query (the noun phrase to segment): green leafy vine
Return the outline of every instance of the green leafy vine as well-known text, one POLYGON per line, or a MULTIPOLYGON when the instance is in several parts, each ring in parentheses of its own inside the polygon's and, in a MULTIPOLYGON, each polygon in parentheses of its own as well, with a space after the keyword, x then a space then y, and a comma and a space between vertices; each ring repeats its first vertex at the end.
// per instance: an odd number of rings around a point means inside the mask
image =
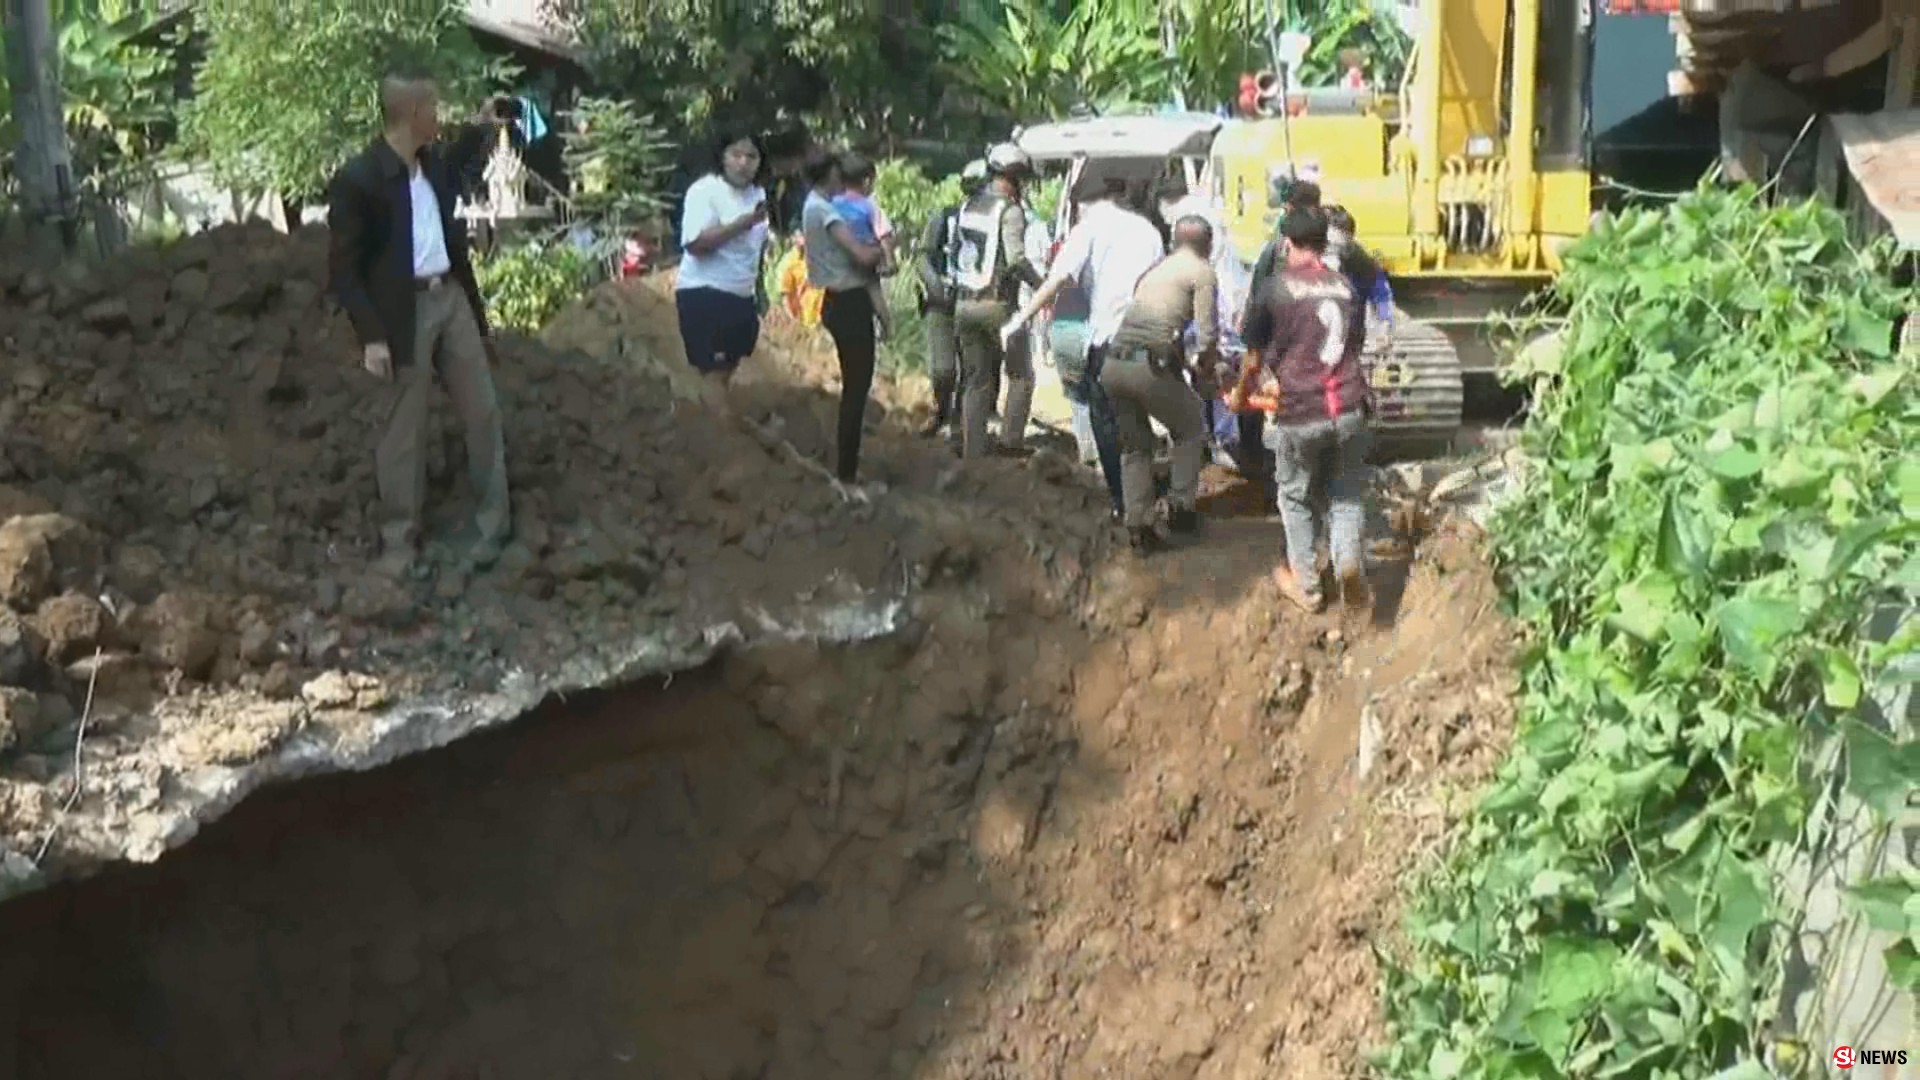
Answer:
MULTIPOLYGON (((1856 705, 1910 670, 1917 639, 1912 619, 1887 642, 1868 641, 1864 620, 1880 604, 1908 611, 1920 586, 1920 458, 1916 458, 1915 361, 1894 353, 1893 319, 1916 303, 1913 289, 1893 286, 1887 251, 1853 246, 1839 214, 1816 204, 1768 208, 1754 190, 1700 190, 1666 208, 1605 220, 1573 249, 1555 291, 1570 313, 1559 350, 1535 350, 1541 389, 1522 441, 1538 472, 1493 523, 1496 561, 1531 643, 1523 664, 1521 720, 1513 749, 1445 865, 1420 884, 1407 917, 1407 953, 1389 966, 1385 999, 1392 1039, 1377 1062, 1393 1078, 1629 1077, 1680 1080, 1758 1075, 1782 965, 1771 930, 1798 915, 1778 897, 1767 855, 1798 844, 1818 783, 1808 751, 1817 736, 1847 739, 1850 790, 1884 814, 1898 813, 1920 781, 1920 743, 1855 720, 1856 705)), ((1896 982, 1919 983, 1920 906, 1910 877, 1891 877, 1857 888, 1868 918, 1906 934, 1887 956, 1896 982)))

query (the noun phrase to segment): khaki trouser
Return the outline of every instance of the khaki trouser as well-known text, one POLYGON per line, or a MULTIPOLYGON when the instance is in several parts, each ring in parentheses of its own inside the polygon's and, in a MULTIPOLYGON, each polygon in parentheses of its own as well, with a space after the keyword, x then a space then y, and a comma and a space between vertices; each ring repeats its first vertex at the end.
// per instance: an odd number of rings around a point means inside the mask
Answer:
POLYGON ((1014 314, 1010 305, 1000 300, 968 300, 956 304, 955 319, 963 377, 962 390, 963 456, 970 459, 989 455, 989 421, 1003 365, 1008 396, 1002 418, 1001 443, 1012 449, 1022 448, 1034 393, 1035 379, 1028 333, 1018 334, 1010 348, 1002 349, 999 330, 1014 314))
POLYGON ((476 502, 475 525, 483 543, 504 540, 510 521, 502 423, 484 342, 467 294, 448 278, 416 295, 412 360, 403 367, 397 366, 389 390, 388 421, 375 451, 377 483, 383 508, 382 541, 389 551, 408 550, 418 543, 425 499, 428 410, 434 373, 437 369, 464 427, 470 480, 476 502))
POLYGON ((958 350, 953 312, 930 306, 923 315, 927 339, 927 357, 928 373, 935 399, 937 423, 951 422, 959 413, 959 403, 956 397, 960 381, 958 350))
POLYGON ((1107 354, 1100 377, 1115 412, 1120 450, 1125 525, 1142 528, 1151 522, 1154 500, 1153 451, 1156 440, 1151 423, 1157 419, 1173 438, 1169 503, 1176 510, 1193 510, 1197 499, 1199 475, 1204 458, 1207 429, 1203 402, 1183 379, 1178 368, 1168 365, 1157 371, 1144 350, 1115 347, 1107 354))

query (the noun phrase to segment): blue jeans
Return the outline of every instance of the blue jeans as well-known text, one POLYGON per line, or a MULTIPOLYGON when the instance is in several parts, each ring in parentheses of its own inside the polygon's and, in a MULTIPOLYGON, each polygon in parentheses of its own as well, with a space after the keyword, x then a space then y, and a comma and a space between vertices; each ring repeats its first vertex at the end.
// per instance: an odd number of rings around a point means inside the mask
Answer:
POLYGON ((1073 432, 1084 461, 1090 456, 1089 446, 1098 449, 1092 431, 1084 370, 1087 348, 1088 325, 1085 321, 1056 319, 1048 325, 1048 351, 1071 409, 1073 432))
POLYGON ((1296 579, 1309 593, 1319 594, 1316 564, 1316 525, 1312 491, 1323 483, 1329 495, 1327 518, 1328 548, 1337 577, 1364 573, 1365 461, 1371 438, 1366 412, 1356 409, 1333 420, 1317 420, 1302 424, 1268 424, 1265 433, 1267 447, 1274 451, 1277 500, 1285 534, 1289 565, 1296 579))

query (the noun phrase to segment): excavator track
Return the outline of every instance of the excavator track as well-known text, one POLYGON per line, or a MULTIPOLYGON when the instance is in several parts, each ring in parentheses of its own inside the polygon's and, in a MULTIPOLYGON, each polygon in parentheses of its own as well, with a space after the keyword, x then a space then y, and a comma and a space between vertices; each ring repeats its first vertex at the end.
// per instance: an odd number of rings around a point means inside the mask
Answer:
POLYGON ((1455 340, 1439 326, 1415 319, 1396 309, 1396 333, 1388 346, 1382 327, 1370 332, 1365 365, 1375 402, 1374 430, 1378 439, 1391 440, 1450 440, 1463 422, 1465 390, 1461 358, 1455 340))

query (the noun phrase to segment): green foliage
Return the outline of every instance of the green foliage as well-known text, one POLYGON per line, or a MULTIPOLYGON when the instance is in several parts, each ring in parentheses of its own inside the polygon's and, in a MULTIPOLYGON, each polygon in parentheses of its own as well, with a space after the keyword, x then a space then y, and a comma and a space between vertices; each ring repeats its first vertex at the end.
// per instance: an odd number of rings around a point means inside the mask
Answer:
POLYGON ((201 6, 196 13, 208 35, 208 55, 196 78, 197 96, 185 112, 189 152, 210 162, 222 181, 244 191, 276 191, 299 199, 321 194, 334 171, 378 133, 378 80, 395 68, 419 68, 436 76, 446 112, 464 120, 490 91, 507 83, 511 68, 484 55, 464 25, 463 5, 445 0, 395 0, 385 3, 308 0, 229 0, 201 6))
POLYGON ((905 159, 893 158, 878 162, 874 197, 895 228, 903 262, 916 253, 927 222, 942 209, 959 203, 964 194, 958 175, 947 176, 936 181, 918 166, 905 159))
POLYGON ((733 121, 757 127, 805 116, 835 133, 882 129, 917 133, 940 117, 938 80, 900 80, 900 71, 928 71, 934 60, 930 23, 937 15, 941 0, 849 4, 841 0, 770 0, 764 3, 739 3, 734 0, 544 0, 548 11, 586 41, 595 76, 633 96, 641 109, 686 128, 733 121))
MULTIPOLYGON (((1126 105, 1156 105, 1171 101, 1176 88, 1191 108, 1208 110, 1234 102, 1241 74, 1270 67, 1265 5, 1199 0, 1008 0, 963 6, 961 17, 937 26, 952 78, 986 106, 1024 123, 1060 118, 1080 102, 1104 110, 1126 105)), ((1340 49, 1358 48, 1368 57, 1372 78, 1381 85, 1395 85, 1404 70, 1410 41, 1386 6, 1373 0, 1331 0, 1278 20, 1283 26, 1309 33, 1314 39, 1300 76, 1309 84, 1331 83, 1344 73, 1337 61, 1340 49)))
MULTIPOLYGON (((1574 248, 1556 291, 1571 308, 1564 349, 1537 373, 1548 378, 1523 440, 1540 473, 1495 520, 1496 558, 1533 645, 1523 667, 1522 715, 1512 754, 1474 811, 1454 856, 1417 894, 1406 925, 1411 956, 1389 975, 1385 1001, 1394 1038, 1381 1063, 1388 1076, 1441 1078, 1630 1077, 1699 1080, 1739 1061, 1750 1074, 1782 968, 1769 931, 1797 913, 1781 909, 1763 855, 1797 840, 1818 782, 1807 774, 1806 736, 1846 732, 1852 789, 1890 811, 1920 782, 1920 747, 1869 731, 1847 715, 1866 691, 1893 678, 1895 656, 1915 657, 1912 623, 1890 646, 1863 641, 1862 622, 1876 600, 1910 603, 1920 578, 1913 540, 1920 493, 1913 364, 1891 355, 1891 319, 1916 297, 1891 285, 1884 254, 1849 247, 1839 215, 1816 205, 1766 209, 1753 191, 1700 190, 1667 209, 1604 221, 1574 248)), ((1870 911, 1915 910, 1910 882, 1872 882, 1870 911)), ((1894 964, 1913 983, 1912 937, 1894 964)))
POLYGON ((1190 107, 1205 110, 1233 103, 1237 96, 1239 76, 1269 66, 1264 25, 1264 5, 1223 4, 1213 0, 1183 0, 1175 6, 1175 78, 1190 107))
MULTIPOLYGON (((126 174, 151 162, 157 152, 161 134, 172 113, 175 96, 172 39, 155 37, 158 21, 156 5, 128 0, 59 0, 51 5, 66 123, 76 172, 92 189, 115 188, 127 178, 126 174)), ((0 100, 0 129, 8 129, 5 142, 12 143, 11 94, 0 100)), ((4 51, 4 28, 0 26, 0 51, 4 51)))
POLYGON ((628 235, 664 210, 663 184, 672 163, 672 149, 663 132, 627 102, 591 97, 581 99, 573 111, 574 130, 563 133, 565 166, 573 181, 571 201, 577 219, 585 219, 608 244, 619 246, 628 235))
POLYGON ((1346 73, 1339 61, 1339 52, 1350 47, 1360 50, 1368 60, 1368 71, 1376 87, 1396 88, 1405 70, 1412 43, 1388 6, 1373 0, 1335 0, 1315 5, 1311 13, 1295 18, 1290 27, 1311 34, 1312 43, 1301 65, 1300 78, 1305 85, 1330 85, 1346 73))
POLYGON ((1063 118, 1074 106, 1083 104, 1102 109, 1133 103, 1159 103, 1171 92, 1173 68, 1161 51, 1157 5, 1149 0, 1081 0, 1066 6, 1047 0, 1005 0, 995 12, 992 4, 967 5, 958 19, 937 27, 946 55, 946 75, 988 107, 1024 123, 1063 118))
POLYGON ((1056 218, 1061 198, 1064 194, 1064 177, 1056 176, 1042 179, 1027 186, 1026 197, 1030 223, 1050 227, 1056 218))
POLYGON ((563 241, 534 241, 504 247, 476 261, 475 271, 492 324, 525 333, 536 332, 595 282, 599 268, 597 262, 572 245, 563 241))

